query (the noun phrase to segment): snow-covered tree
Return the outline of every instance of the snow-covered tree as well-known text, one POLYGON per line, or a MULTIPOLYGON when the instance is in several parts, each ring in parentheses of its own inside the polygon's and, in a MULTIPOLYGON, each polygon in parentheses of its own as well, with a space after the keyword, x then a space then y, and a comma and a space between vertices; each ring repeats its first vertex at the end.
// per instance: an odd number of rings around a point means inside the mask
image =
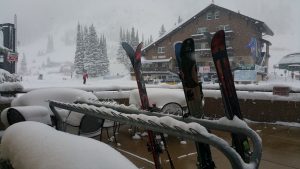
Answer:
POLYGON ((160 29, 159 34, 160 37, 166 33, 166 31, 164 25, 162 25, 160 29))
POLYGON ((84 65, 83 69, 86 70, 86 66, 85 68, 86 64, 84 64, 88 62, 87 58, 88 60, 87 56, 86 58, 89 42, 89 32, 87 26, 84 26, 83 35, 83 40, 84 56, 83 61, 84 65))
POLYGON ((127 56, 126 57, 126 53, 123 48, 121 44, 122 42, 126 42, 126 37, 124 32, 122 28, 120 28, 120 33, 119 35, 120 41, 117 54, 117 59, 119 62, 124 64, 124 65, 128 65, 126 64, 125 64, 125 60, 127 56))
POLYGON ((106 39, 104 35, 101 35, 99 42, 99 58, 98 63, 100 63, 98 67, 98 74, 102 76, 108 73, 109 71, 109 60, 107 54, 107 48, 106 39))
POLYGON ((27 67, 27 63, 25 54, 23 52, 23 57, 21 61, 20 68, 20 73, 18 74, 25 75, 26 75, 28 71, 27 67))
POLYGON ((46 52, 49 53, 53 52, 54 50, 54 45, 53 38, 50 34, 48 37, 46 52))
POLYGON ((178 15, 177 23, 180 24, 182 22, 182 18, 179 16, 178 15))
POLYGON ((99 61, 99 43, 96 31, 94 26, 92 24, 89 28, 88 37, 88 43, 85 54, 86 54, 85 57, 84 67, 85 69, 91 77, 95 77, 98 76, 98 68, 97 68, 99 61))
POLYGON ((74 65, 75 73, 78 74, 82 74, 84 69, 84 62, 83 62, 85 49, 84 46, 84 41, 83 32, 81 27, 80 24, 78 24, 77 29, 76 47, 75 57, 74 61, 74 65))

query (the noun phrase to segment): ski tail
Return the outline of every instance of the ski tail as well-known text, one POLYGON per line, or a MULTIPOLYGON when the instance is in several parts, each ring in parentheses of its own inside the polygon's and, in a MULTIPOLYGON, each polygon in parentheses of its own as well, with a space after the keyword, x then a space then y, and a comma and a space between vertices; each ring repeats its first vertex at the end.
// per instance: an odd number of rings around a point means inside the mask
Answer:
MULTIPOLYGON (((176 43, 174 46, 176 58, 184 91, 185 96, 186 100, 188 106, 189 114, 197 118, 201 117, 202 107, 202 101, 203 95, 201 85, 202 84, 198 82, 198 78, 196 62, 193 54, 194 52, 194 40, 190 38, 183 41, 183 43, 176 43)), ((199 142, 195 142, 196 146, 197 154, 197 161, 198 168, 203 169, 214 169, 215 165, 212 158, 210 147, 208 144, 201 143, 199 142)))
MULTIPOLYGON (((232 120, 236 116, 241 119, 243 118, 240 108, 239 102, 236 91, 233 77, 230 65, 226 48, 225 37, 225 31, 221 30, 216 32, 211 42, 211 49, 212 55, 217 73, 224 106, 225 110, 225 114, 228 119, 232 120)), ((240 155, 245 162, 249 162, 250 152, 250 148, 248 140, 246 136, 241 134, 232 134, 232 143, 236 150, 240 155)))

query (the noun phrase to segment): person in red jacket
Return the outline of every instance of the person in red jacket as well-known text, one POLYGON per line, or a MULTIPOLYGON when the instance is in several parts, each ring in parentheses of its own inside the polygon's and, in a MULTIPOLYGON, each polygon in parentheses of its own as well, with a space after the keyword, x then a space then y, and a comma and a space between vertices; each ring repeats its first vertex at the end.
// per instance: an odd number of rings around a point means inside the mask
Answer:
POLYGON ((86 81, 88 77, 88 75, 87 71, 84 71, 83 76, 83 84, 86 84, 86 81))

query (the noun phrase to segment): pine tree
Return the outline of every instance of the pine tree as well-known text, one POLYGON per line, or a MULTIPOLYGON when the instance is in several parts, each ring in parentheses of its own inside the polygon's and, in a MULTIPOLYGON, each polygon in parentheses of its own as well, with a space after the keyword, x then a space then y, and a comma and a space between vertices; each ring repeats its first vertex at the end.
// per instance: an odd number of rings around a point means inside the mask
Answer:
POLYGON ((46 52, 49 53, 53 52, 54 51, 54 47, 53 38, 50 34, 48 37, 47 46, 46 52))
POLYGON ((159 32, 159 37, 160 37, 166 33, 166 31, 164 25, 162 25, 159 32))
POLYGON ((121 44, 122 42, 126 42, 130 44, 131 46, 135 48, 137 46, 136 41, 137 39, 134 28, 131 29, 131 33, 130 34, 129 30, 125 30, 121 28, 120 33, 120 40, 117 59, 119 62, 120 63, 124 64, 126 68, 130 69, 131 62, 130 61, 130 60, 126 54, 126 53, 123 48, 121 44))
POLYGON ((97 67, 99 63, 99 51, 98 46, 99 48, 99 43, 96 31, 94 26, 92 24, 89 28, 88 40, 88 44, 86 50, 85 60, 84 65, 85 71, 86 69, 88 73, 91 77, 95 77, 98 76, 98 72, 97 67))
POLYGON ((104 35, 102 35, 100 39, 100 52, 101 50, 100 55, 101 53, 100 58, 100 70, 99 74, 103 76, 104 75, 108 73, 109 71, 109 60, 107 54, 107 48, 106 39, 104 35))
POLYGON ((178 15, 177 23, 180 24, 182 22, 182 18, 179 16, 178 15))
POLYGON ((84 57, 84 39, 82 29, 80 25, 81 24, 78 24, 77 29, 76 47, 75 57, 74 61, 74 65, 75 73, 78 74, 82 74, 84 69, 84 61, 83 63, 84 57))
POLYGON ((120 29, 120 33, 119 37, 120 41, 117 55, 117 60, 121 63, 125 63, 125 57, 127 57, 125 52, 121 44, 122 42, 126 42, 126 37, 125 32, 121 27, 120 29))
POLYGON ((20 70, 20 74, 22 75, 26 75, 28 71, 27 68, 27 63, 25 54, 23 52, 23 57, 21 61, 20 70))
POLYGON ((84 50, 83 54, 84 52, 83 62, 84 66, 83 64, 83 69, 86 70, 86 66, 85 68, 86 64, 84 64, 88 62, 87 59, 89 59, 85 56, 87 56, 89 41, 89 32, 87 26, 84 26, 83 35, 83 52, 84 50))

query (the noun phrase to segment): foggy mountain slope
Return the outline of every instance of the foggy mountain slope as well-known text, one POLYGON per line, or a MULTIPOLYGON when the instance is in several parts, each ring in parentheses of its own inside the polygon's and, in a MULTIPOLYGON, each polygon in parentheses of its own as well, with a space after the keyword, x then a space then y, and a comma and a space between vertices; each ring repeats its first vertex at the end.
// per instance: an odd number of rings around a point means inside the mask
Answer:
MULTIPOLYGON (((50 53, 46 53, 47 38, 36 40, 35 42, 25 46, 18 47, 18 51, 20 56, 18 64, 18 68, 20 67, 21 61, 25 53, 27 64, 28 69, 30 74, 34 75, 41 74, 58 73, 63 65, 65 64, 69 65, 74 63, 74 60, 76 47, 75 43, 70 45, 66 45, 62 40, 60 34, 53 35, 54 47, 54 51, 50 53)), ((113 41, 107 41, 107 47, 108 57, 110 61, 110 75, 115 75, 117 74, 122 75, 126 75, 130 72, 126 69, 124 65, 119 63, 116 58, 117 51, 119 47, 119 42, 113 41)), ((75 33, 74 37, 77 35, 75 33)))

